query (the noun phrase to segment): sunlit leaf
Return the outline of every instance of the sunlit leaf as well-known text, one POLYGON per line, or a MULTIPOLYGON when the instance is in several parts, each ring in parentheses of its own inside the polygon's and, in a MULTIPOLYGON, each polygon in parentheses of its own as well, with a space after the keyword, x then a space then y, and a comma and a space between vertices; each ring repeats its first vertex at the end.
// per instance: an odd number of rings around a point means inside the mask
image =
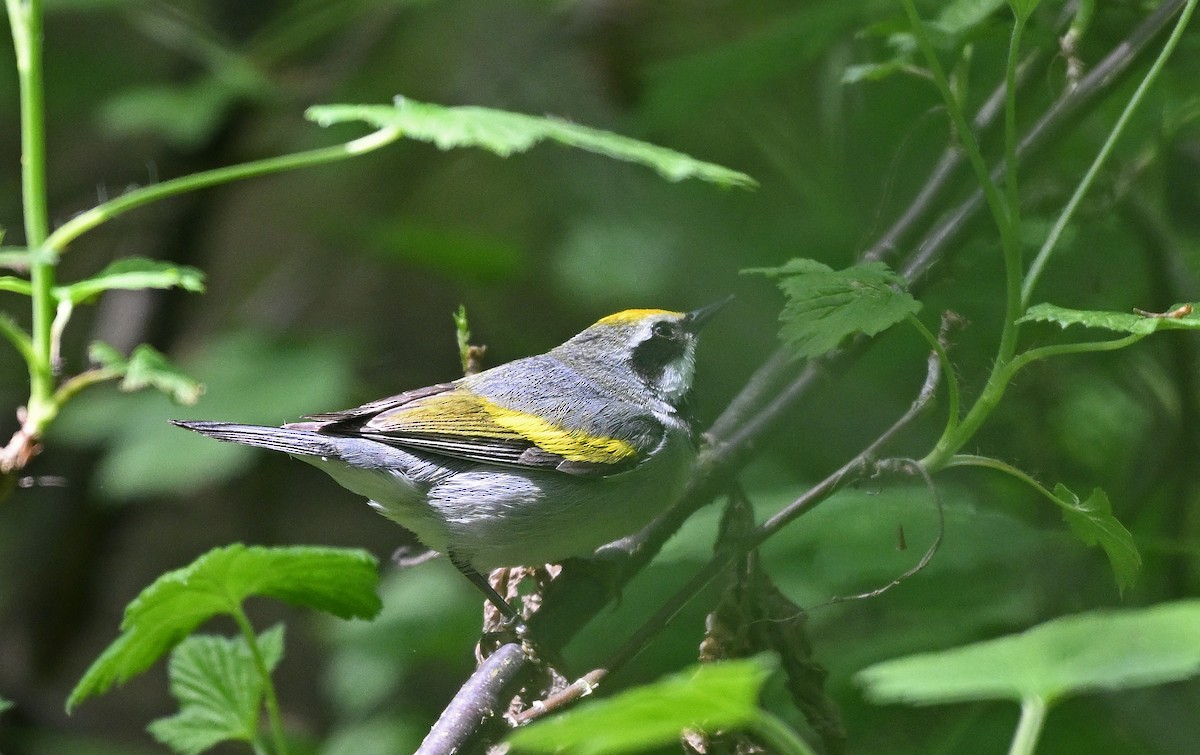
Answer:
MULTIPOLYGON (((147 728, 156 739, 177 752, 194 755, 224 741, 254 742, 258 731, 264 687, 248 643, 242 636, 229 639, 208 635, 194 635, 184 640, 172 651, 168 669, 171 695, 180 703, 179 713, 152 722, 147 728)), ((279 625, 258 635, 257 644, 268 672, 275 668, 283 655, 284 627, 279 625)))
POLYGON ((898 658, 871 666, 856 675, 871 700, 881 703, 935 704, 978 700, 1040 698, 1049 702, 1080 692, 1134 688, 1184 679, 1200 672, 1200 601, 1191 600, 1121 611, 1098 611, 1056 619, 1015 635, 941 651, 898 658))
POLYGON ((89 359, 103 367, 115 371, 122 378, 119 386, 121 390, 130 392, 152 387, 171 397, 176 402, 189 405, 195 403, 204 392, 204 386, 175 365, 166 357, 151 346, 144 344, 137 346, 127 360, 112 347, 101 342, 94 342, 89 349, 89 359))
POLYGON ((139 289, 154 288, 163 289, 176 287, 193 292, 202 292, 204 288, 204 273, 193 267, 140 257, 130 257, 114 261, 94 276, 70 285, 58 287, 55 292, 59 300, 68 300, 75 304, 85 301, 104 291, 114 289, 139 289))
POLYGON ((207 552, 187 567, 162 575, 127 606, 120 635, 88 669, 67 700, 68 710, 92 695, 100 694, 142 672, 210 617, 234 612, 247 597, 263 596, 349 618, 371 618, 382 607, 376 592, 378 577, 375 557, 361 550, 308 547, 268 548, 236 544, 207 552))
POLYGON ((509 738, 509 743, 522 751, 539 752, 569 751, 578 755, 637 752, 676 740, 682 730, 693 727, 707 730, 744 728, 758 717, 758 694, 775 665, 762 656, 752 659, 701 664, 657 682, 627 691, 610 698, 593 702, 515 732, 509 738))
POLYGON ((1111 505, 1106 494, 1097 487, 1085 501, 1060 483, 1054 490, 1054 495, 1063 509, 1063 515, 1074 534, 1087 545, 1099 545, 1104 549, 1114 573, 1118 589, 1123 591, 1134 584, 1142 562, 1131 533, 1113 516, 1111 505))
POLYGON ((797 357, 815 357, 836 348, 846 337, 858 333, 873 335, 890 327, 920 309, 920 304, 903 289, 904 281, 881 262, 868 262, 838 271, 814 260, 794 259, 780 267, 751 269, 743 272, 762 274, 775 279, 788 300, 780 316, 782 323, 780 336, 797 357))
POLYGON ((1040 304, 1030 307, 1019 322, 1055 322, 1064 328, 1072 324, 1132 334, 1147 334, 1166 329, 1200 329, 1200 314, 1192 303, 1180 303, 1173 306, 1159 316, 1107 311, 1075 310, 1048 304, 1040 304))
POLYGON ((682 153, 613 133, 582 126, 555 117, 541 117, 471 106, 449 107, 418 102, 404 97, 397 97, 393 105, 331 105, 308 108, 307 117, 323 126, 350 121, 364 121, 380 128, 392 126, 401 129, 405 137, 433 143, 443 150, 462 147, 479 147, 503 156, 526 151, 538 143, 547 140, 651 167, 671 181, 695 178, 727 186, 754 187, 757 183, 746 174, 692 158, 682 153))

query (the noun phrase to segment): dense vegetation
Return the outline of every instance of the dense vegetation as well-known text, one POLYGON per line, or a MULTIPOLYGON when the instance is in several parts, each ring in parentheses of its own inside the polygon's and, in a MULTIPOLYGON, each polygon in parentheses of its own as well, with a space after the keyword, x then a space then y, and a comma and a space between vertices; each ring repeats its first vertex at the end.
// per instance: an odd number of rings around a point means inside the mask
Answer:
POLYGON ((550 745, 630 735, 628 746, 677 751, 680 728, 735 731, 727 741, 687 734, 695 753, 765 744, 771 751, 878 752, 1190 752, 1200 735, 1200 558, 1200 339, 1200 92, 1200 36, 1186 24, 1196 0, 1105 4, 1045 0, 646 2, 53 2, 6 0, 17 63, 0 67, 0 336, 0 753, 200 750, 226 739, 265 752, 405 752, 415 750, 456 693, 484 701, 490 722, 437 735, 497 742, 514 688, 526 703, 551 683, 510 643, 514 685, 492 702, 471 687, 480 600, 444 559, 399 570, 389 557, 413 539, 309 466, 192 436, 166 422, 191 417, 276 424, 457 376, 466 340, 485 345, 484 367, 548 349, 607 313, 630 307, 692 308, 736 294, 701 340, 696 403, 708 445, 680 510, 623 559, 620 594, 584 565, 568 565, 532 621, 534 636, 575 674, 611 667, 591 699, 540 731, 550 745))

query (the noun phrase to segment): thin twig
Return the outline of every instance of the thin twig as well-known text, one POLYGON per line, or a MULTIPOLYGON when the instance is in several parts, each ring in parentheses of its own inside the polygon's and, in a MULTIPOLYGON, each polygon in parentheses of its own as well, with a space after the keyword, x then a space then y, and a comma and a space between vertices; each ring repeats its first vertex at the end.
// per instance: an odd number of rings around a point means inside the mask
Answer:
MULTIPOLYGON (((832 476, 849 476, 860 466, 871 466, 866 463, 875 458, 878 452, 928 407, 934 396, 940 375, 940 361, 937 352, 931 352, 928 357, 926 378, 918 394, 907 411, 860 453, 832 476)), ((750 548, 759 546, 767 539, 828 496, 814 497, 807 494, 797 499, 757 527, 749 542, 750 548)))
POLYGON ((945 526, 944 508, 940 494, 927 469, 914 459, 894 459, 881 462, 878 466, 882 469, 889 466, 898 465, 914 472, 921 476, 934 502, 938 520, 938 528, 934 539, 917 564, 907 570, 883 586, 864 592, 851 595, 834 597, 826 604, 831 604, 873 598, 883 594, 923 570, 930 562, 939 549, 944 538, 945 526))

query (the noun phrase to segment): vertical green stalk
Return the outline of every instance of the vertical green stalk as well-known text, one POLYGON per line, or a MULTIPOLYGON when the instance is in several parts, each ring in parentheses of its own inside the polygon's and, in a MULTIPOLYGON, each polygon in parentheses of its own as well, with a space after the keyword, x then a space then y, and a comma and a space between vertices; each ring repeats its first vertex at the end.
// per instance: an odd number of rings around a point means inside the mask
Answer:
POLYGON ((285 755, 287 751, 286 740, 284 736, 280 708, 271 675, 258 645, 258 639, 248 618, 240 605, 235 603, 232 608, 231 613, 249 647, 255 667, 260 677, 263 687, 265 702, 272 736, 275 755, 285 755))
POLYGON ((55 308, 52 292, 55 282, 55 263, 40 253, 49 233, 47 197, 43 64, 43 13, 41 0, 6 0, 15 53, 20 92, 20 120, 22 140, 22 187, 26 243, 32 254, 30 273, 32 288, 32 359, 28 363, 31 384, 26 427, 36 434, 53 418, 55 407, 53 400, 52 329, 55 308))

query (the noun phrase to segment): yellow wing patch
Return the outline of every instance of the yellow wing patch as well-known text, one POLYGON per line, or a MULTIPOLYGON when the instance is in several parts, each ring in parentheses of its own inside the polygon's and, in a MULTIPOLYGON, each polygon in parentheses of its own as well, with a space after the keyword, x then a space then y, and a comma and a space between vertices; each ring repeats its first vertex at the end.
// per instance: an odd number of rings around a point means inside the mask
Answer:
POLYGON ((381 415, 367 424, 370 428, 386 433, 414 433, 526 441, 570 461, 596 463, 615 463, 637 454, 636 449, 626 441, 564 428, 535 415, 503 407, 482 397, 459 390, 455 390, 421 399, 381 415))
POLYGON ((626 441, 594 435, 578 430, 569 430, 555 425, 537 416, 504 408, 486 401, 488 410, 493 412, 493 419, 497 424, 510 429, 532 442, 545 451, 556 454, 570 461, 596 463, 615 463, 637 453, 634 447, 626 441))
POLYGON ((620 324, 638 321, 648 316, 655 315, 683 315, 679 312, 657 309, 628 309, 607 316, 600 319, 594 324, 620 324))

